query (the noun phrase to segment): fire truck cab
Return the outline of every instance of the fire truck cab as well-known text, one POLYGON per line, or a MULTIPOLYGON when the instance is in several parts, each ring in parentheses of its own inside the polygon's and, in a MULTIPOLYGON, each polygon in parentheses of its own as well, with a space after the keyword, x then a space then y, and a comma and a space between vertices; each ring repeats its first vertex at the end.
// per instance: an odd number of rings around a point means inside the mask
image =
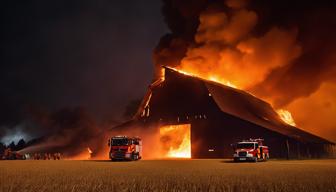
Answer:
POLYGON ((263 139, 248 139, 250 140, 245 140, 237 143, 233 145, 234 147, 234 151, 233 158, 235 162, 242 161, 255 161, 253 162, 262 161, 267 161, 269 158, 269 151, 268 147, 263 145, 263 139))
POLYGON ((136 137, 118 136, 114 136, 108 140, 108 146, 110 147, 109 156, 109 157, 112 161, 117 160, 138 160, 142 158, 142 142, 140 138, 136 137))

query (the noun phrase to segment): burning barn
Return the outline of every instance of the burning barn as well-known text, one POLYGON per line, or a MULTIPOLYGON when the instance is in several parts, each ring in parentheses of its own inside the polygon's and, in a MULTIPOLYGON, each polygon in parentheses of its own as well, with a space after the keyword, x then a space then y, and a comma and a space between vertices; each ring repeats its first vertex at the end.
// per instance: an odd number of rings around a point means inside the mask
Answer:
POLYGON ((231 157, 233 152, 231 144, 242 139, 255 138, 264 138, 266 143, 270 148, 271 157, 280 158, 314 158, 327 157, 335 153, 335 149, 334 144, 322 138, 309 133, 289 124, 284 122, 270 104, 263 101, 246 92, 214 82, 205 80, 170 68, 164 67, 164 77, 150 85, 146 95, 136 115, 132 120, 117 127, 121 129, 136 126, 145 129, 148 127, 156 127, 160 134, 161 148, 166 149, 166 157, 218 158, 231 157))

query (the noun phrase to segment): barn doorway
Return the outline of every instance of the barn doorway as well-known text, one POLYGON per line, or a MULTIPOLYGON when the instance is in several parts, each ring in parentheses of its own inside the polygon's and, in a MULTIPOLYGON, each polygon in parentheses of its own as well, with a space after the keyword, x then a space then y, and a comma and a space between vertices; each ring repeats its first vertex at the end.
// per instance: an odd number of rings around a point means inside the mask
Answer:
POLYGON ((164 158, 191 158, 191 124, 179 124, 177 125, 167 125, 160 127, 160 146, 163 152, 164 156, 164 158))

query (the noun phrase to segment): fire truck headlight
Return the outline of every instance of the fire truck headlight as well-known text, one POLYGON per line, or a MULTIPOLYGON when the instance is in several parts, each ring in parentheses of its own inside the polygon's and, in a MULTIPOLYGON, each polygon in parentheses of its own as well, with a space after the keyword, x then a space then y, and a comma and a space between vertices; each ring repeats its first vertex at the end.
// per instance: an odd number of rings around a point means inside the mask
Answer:
POLYGON ((249 157, 253 157, 253 154, 249 153, 245 156, 249 157))

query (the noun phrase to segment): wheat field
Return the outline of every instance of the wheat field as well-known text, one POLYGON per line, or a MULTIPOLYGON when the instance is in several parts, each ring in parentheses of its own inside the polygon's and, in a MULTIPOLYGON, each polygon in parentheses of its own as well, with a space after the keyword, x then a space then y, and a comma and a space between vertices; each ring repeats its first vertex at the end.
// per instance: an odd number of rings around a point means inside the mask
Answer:
POLYGON ((65 192, 76 191, 80 192, 91 191, 183 191, 301 191, 336 191, 336 160, 312 160, 290 161, 273 161, 254 163, 233 163, 228 160, 146 160, 135 162, 84 161, 0 161, 0 191, 5 192, 24 191, 28 192, 43 191, 60 191, 65 192))

